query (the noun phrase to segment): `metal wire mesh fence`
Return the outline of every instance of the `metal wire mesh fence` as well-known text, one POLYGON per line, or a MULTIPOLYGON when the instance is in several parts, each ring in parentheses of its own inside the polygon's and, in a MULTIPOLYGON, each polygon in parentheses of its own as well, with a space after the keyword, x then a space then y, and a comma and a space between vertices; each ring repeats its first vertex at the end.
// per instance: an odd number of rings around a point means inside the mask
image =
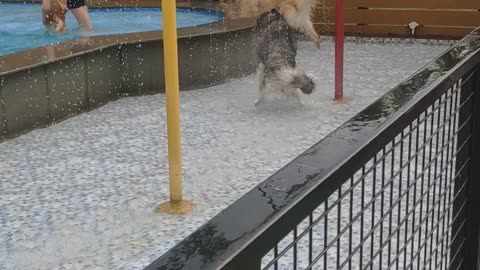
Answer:
POLYGON ((472 81, 479 76, 478 69, 457 82, 422 112, 398 134, 390 141, 353 175, 324 202, 270 251, 262 260, 262 269, 450 269, 456 255, 450 256, 453 241, 457 240, 466 221, 465 215, 459 214, 465 206, 465 197, 460 196, 465 189, 469 180, 461 177, 471 166, 470 143, 472 139, 472 100, 475 92, 461 89, 473 86, 472 81), (456 212, 452 211, 454 204, 460 205, 456 212), (464 118, 458 117, 462 110, 464 118), (461 225, 453 227, 454 222, 461 225), (463 159, 456 159, 460 154, 463 159))

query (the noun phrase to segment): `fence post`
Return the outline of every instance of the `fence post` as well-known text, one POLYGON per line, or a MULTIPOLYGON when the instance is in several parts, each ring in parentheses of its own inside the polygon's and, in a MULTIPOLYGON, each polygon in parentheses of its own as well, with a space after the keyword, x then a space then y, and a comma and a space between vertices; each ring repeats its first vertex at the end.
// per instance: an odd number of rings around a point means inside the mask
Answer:
POLYGON ((461 81, 460 92, 460 98, 456 106, 461 106, 458 115, 458 124, 457 137, 455 173, 453 199, 451 224, 449 269, 454 269, 477 270, 478 241, 479 241, 478 235, 480 216, 478 213, 478 208, 480 196, 478 194, 480 190, 478 179, 479 175, 479 153, 478 149, 479 139, 479 122, 480 118, 479 111, 480 106, 479 97, 479 65, 473 71, 475 73, 467 73, 461 81), (476 93, 470 98, 469 98, 472 93, 476 93))
POLYGON ((467 210, 466 214, 467 220, 465 238, 464 269, 480 269, 480 203, 480 64, 477 66, 473 84, 473 89, 474 93, 472 107, 472 140, 470 152, 471 158, 470 165, 470 178, 467 187, 467 210))

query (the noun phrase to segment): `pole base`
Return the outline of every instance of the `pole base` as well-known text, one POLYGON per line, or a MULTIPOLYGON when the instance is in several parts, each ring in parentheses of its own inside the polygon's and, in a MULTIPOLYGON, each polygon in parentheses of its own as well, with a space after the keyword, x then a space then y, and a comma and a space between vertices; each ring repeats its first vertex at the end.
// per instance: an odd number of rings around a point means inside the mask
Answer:
POLYGON ((332 99, 334 103, 343 104, 349 104, 351 101, 352 100, 348 97, 343 96, 339 98, 336 98, 332 99))
POLYGON ((160 204, 155 210, 157 212, 163 213, 171 215, 183 215, 188 213, 192 211, 192 204, 191 202, 186 200, 181 200, 183 201, 178 201, 174 202, 170 201, 160 204))

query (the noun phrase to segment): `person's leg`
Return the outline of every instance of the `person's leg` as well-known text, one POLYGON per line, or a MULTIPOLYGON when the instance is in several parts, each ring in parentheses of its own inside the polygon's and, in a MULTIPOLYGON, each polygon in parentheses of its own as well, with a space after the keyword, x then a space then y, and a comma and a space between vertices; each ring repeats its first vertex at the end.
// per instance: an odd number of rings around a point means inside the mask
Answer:
POLYGON ((67 6, 70 11, 71 11, 78 23, 82 31, 92 32, 93 30, 92 24, 88 13, 88 9, 86 5, 85 4, 85 0, 67 0, 67 6))
POLYGON ((89 31, 87 32, 92 32, 93 30, 92 24, 89 16, 87 6, 83 6, 78 8, 72 9, 70 10, 74 16, 82 30, 89 31))

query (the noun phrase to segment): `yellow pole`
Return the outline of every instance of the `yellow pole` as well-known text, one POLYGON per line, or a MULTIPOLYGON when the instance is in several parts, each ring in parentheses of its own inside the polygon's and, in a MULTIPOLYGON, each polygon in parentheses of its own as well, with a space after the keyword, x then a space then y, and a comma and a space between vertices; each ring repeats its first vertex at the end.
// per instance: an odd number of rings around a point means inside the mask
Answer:
POLYGON ((161 212, 172 214, 183 214, 191 211, 191 203, 182 199, 182 182, 181 151, 180 128, 179 90, 178 65, 177 37, 176 22, 176 0, 162 0, 163 31, 164 57, 166 96, 167 130, 168 134, 168 151, 169 171, 170 201, 165 203, 161 204, 157 210, 161 212))

